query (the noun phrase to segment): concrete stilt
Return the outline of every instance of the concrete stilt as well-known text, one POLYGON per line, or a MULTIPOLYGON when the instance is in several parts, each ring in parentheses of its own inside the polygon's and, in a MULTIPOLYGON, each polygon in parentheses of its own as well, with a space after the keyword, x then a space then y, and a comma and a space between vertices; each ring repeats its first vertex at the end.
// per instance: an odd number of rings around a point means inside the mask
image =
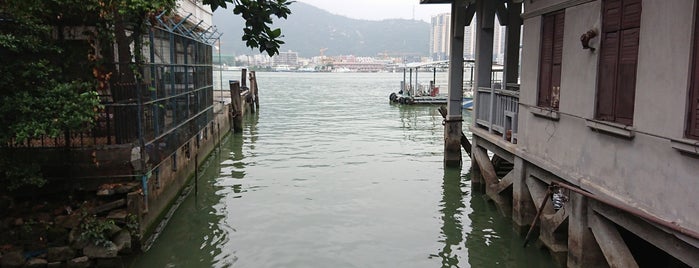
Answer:
POLYGON ((463 95, 463 58, 464 36, 464 30, 466 23, 466 0, 455 0, 451 5, 451 40, 449 70, 449 84, 447 114, 445 121, 444 144, 444 164, 448 167, 460 167, 462 163, 461 146, 462 118, 461 111, 463 95))
POLYGON ((526 165, 522 159, 518 157, 515 157, 513 173, 514 171, 513 188, 513 219, 516 229, 522 233, 525 232, 533 220, 536 213, 536 208, 533 204, 533 200, 532 199, 525 181, 527 174, 526 165))
POLYGON ((569 211, 568 250, 567 267, 606 267, 608 265, 602 252, 597 243, 589 225, 589 218, 592 210, 588 208, 588 202, 587 198, 577 193, 571 192, 569 201, 565 209, 569 211))
POLYGON ((508 3, 507 14, 508 17, 507 22, 505 39, 504 72, 505 85, 510 84, 517 84, 519 75, 519 63, 520 37, 522 22, 523 24, 521 17, 522 3, 515 3, 511 2, 508 3))

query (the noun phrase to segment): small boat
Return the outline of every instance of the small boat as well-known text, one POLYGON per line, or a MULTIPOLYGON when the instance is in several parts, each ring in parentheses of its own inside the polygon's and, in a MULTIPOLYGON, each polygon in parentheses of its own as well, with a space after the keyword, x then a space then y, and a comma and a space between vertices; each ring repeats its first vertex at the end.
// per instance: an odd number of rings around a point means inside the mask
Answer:
POLYGON ((462 102, 462 109, 466 109, 471 110, 473 109, 473 103, 474 103, 472 98, 464 98, 464 100, 462 102))
MULTIPOLYGON (((389 95, 389 102, 396 104, 409 104, 407 105, 420 104, 446 105, 448 101, 448 94, 440 94, 440 87, 436 85, 436 73, 438 69, 443 70, 447 68, 449 62, 445 60, 446 61, 438 61, 422 63, 411 63, 402 65, 404 77, 398 92, 394 92, 389 95), (433 73, 433 77, 428 86, 418 83, 418 71, 421 69, 431 69, 433 73), (406 76, 409 71, 409 79, 406 80, 406 76), (415 73, 415 77, 413 81, 413 73, 415 73)), ((469 96, 470 92, 464 93, 464 103, 470 101, 468 107, 472 106, 472 96, 469 96)))

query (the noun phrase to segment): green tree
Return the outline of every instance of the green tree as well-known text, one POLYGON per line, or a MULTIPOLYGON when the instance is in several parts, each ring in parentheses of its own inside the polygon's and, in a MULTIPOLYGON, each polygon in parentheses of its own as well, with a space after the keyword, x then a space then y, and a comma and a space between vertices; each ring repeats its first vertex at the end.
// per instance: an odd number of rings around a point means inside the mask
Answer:
POLYGON ((279 52, 280 45, 285 43, 279 38, 283 37, 279 28, 273 29, 270 27, 273 22, 273 16, 286 19, 291 12, 289 6, 294 1, 284 0, 203 0, 203 3, 211 6, 214 11, 220 7, 226 8, 230 4, 234 5, 233 13, 242 17, 246 22, 242 37, 248 47, 254 48, 258 47, 260 52, 267 52, 269 56, 273 56, 279 52))
MULTIPOLYGON (((105 62, 142 63, 140 49, 134 49, 137 55, 131 55, 131 46, 142 47, 138 33, 144 32, 156 14, 166 11, 173 11, 177 4, 177 0, 2 0, 0 4, 0 77, 0 149, 21 145, 37 137, 58 137, 71 132, 79 132, 90 128, 96 117, 100 102, 97 91, 110 79, 101 74, 109 72, 105 62), (72 40, 64 35, 64 30, 72 26, 88 26, 82 34, 88 36, 87 40, 72 40), (119 54, 114 57, 114 43, 119 54)), ((247 22, 241 37, 249 46, 274 56, 283 42, 280 29, 271 29, 272 17, 285 18, 291 13, 288 6, 293 2, 286 0, 203 0, 214 10, 221 7, 233 6, 233 13, 242 16, 247 22)), ((44 184, 37 162, 18 161, 5 152, 0 152, 0 188, 14 189, 27 184, 39 186, 44 184)), ((122 82, 138 79, 138 68, 120 68, 122 82)))

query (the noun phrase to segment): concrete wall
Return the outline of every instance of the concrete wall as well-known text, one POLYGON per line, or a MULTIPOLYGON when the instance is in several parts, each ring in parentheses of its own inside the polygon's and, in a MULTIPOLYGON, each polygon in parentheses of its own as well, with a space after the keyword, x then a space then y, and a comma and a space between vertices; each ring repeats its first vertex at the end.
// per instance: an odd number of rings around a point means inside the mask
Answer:
MULTIPOLYGON (((600 195, 616 199, 692 230, 699 231, 699 199, 695 198, 695 189, 699 188, 699 159, 672 148, 671 139, 683 139, 686 117, 695 3, 691 0, 643 0, 634 118, 635 137, 629 139, 597 131, 586 126, 586 119, 594 119, 599 49, 594 52, 583 50, 579 39, 581 35, 591 29, 601 30, 601 1, 569 1, 542 0, 533 2, 525 1, 522 66, 518 143, 518 154, 576 185, 600 195), (551 6, 566 7, 560 101, 560 121, 536 116, 531 111, 536 106, 541 25, 541 13, 552 11, 551 6)), ((599 36, 591 40, 591 47, 599 48, 599 36)))
POLYGON ((206 129, 202 130, 200 135, 195 136, 188 141, 190 148, 190 154, 188 158, 184 151, 185 143, 178 149, 176 154, 172 155, 164 160, 159 168, 158 175, 153 174, 148 180, 148 213, 142 215, 141 227, 144 239, 148 238, 154 227, 159 221, 188 182, 194 176, 195 168, 195 155, 198 155, 199 164, 205 161, 207 157, 214 149, 222 137, 226 135, 230 130, 230 126, 229 113, 230 105, 224 105, 220 103, 215 103, 214 116, 214 120, 208 124, 206 129), (205 136, 202 131, 208 131, 205 136), (199 139, 199 146, 197 146, 197 139, 199 139), (213 135, 211 132, 213 125, 213 135), (176 157, 176 161, 172 160, 176 157))

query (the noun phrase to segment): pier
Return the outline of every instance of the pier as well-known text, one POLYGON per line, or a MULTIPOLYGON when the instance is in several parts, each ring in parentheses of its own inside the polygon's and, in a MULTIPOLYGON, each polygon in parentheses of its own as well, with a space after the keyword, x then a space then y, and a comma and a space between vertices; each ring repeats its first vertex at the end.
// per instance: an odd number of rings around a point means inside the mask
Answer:
MULTIPOLYGON (((690 190, 698 187, 699 168, 696 120, 697 85, 696 66, 689 64, 687 59, 697 59, 695 43, 691 48, 689 39, 677 36, 698 36, 692 22, 696 18, 697 8, 691 0, 668 5, 663 1, 646 0, 554 1, 529 1, 522 6, 522 1, 455 0, 451 1, 424 0, 420 3, 452 3, 452 63, 461 62, 459 30, 477 16, 476 88, 472 131, 472 185, 486 194, 530 241, 548 250, 561 265, 571 267, 637 267, 641 265, 664 266, 699 266, 699 205, 690 190), (495 16, 506 29, 505 83, 498 87, 489 82, 493 44, 492 27, 495 16), (520 30, 523 37, 522 46, 521 77, 518 72, 520 30), (679 27, 664 19, 671 17, 685 26, 679 27), (619 54, 619 42, 623 42, 623 58, 619 54), (615 38, 625 28, 623 41, 615 38), (674 68, 680 61, 682 68, 674 68), (531 234, 538 229, 538 237, 531 234)), ((445 130, 445 166, 455 166, 460 158, 459 137, 460 115, 449 108, 445 130)), ((449 93, 454 95, 459 85, 459 70, 455 69, 449 93)))

